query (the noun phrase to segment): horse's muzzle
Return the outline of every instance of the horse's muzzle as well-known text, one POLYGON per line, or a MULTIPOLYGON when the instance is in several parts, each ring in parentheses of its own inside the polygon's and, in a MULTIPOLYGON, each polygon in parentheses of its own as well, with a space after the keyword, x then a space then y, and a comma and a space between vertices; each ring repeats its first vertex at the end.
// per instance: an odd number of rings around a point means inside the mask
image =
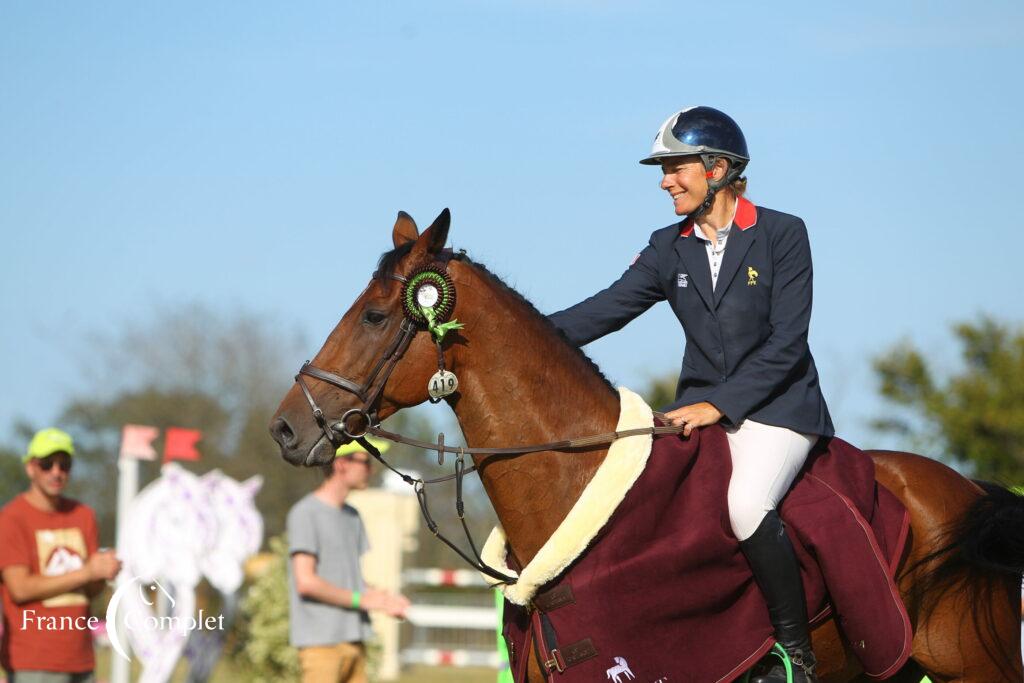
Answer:
POLYGON ((334 458, 334 449, 331 443, 322 436, 310 447, 304 448, 301 440, 284 417, 278 417, 272 421, 269 430, 274 441, 279 445, 283 459, 292 465, 312 467, 330 463, 334 458))

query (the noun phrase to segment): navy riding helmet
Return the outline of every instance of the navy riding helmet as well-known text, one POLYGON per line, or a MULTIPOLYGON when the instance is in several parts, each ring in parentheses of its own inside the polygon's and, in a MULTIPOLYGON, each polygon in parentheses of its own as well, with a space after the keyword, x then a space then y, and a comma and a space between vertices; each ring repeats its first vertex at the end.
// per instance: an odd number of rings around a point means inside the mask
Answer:
POLYGON ((704 204, 693 214, 698 215, 710 208, 715 193, 741 176, 749 160, 746 141, 741 129, 731 117, 716 109, 705 106, 693 106, 675 113, 664 122, 656 135, 650 155, 639 162, 646 165, 659 165, 664 159, 685 156, 699 156, 708 172, 713 169, 716 158, 723 157, 729 161, 729 168, 725 176, 716 183, 709 180, 708 195, 704 204))
POLYGON ((728 180, 723 180, 722 185, 727 184, 740 175, 750 159, 744 135, 734 120, 723 112, 707 106, 694 106, 682 110, 672 115, 661 127, 656 135, 650 155, 639 162, 646 165, 659 165, 664 158, 697 155, 701 156, 708 170, 713 166, 714 157, 721 156, 730 160, 730 171, 728 180))

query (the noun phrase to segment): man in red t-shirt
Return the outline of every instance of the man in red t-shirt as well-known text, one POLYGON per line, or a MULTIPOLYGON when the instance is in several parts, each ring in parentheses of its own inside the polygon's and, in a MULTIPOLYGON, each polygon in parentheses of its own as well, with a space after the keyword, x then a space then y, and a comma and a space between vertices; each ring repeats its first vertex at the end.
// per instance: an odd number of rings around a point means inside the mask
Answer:
POLYGON ((111 550, 98 551, 98 535, 94 512, 88 506, 61 496, 69 477, 74 450, 71 437, 63 431, 51 428, 40 431, 33 438, 23 459, 30 486, 26 492, 16 497, 0 511, 0 575, 3 581, 4 628, 0 659, 11 683, 89 683, 93 680, 94 656, 90 629, 97 619, 89 617, 89 599, 120 572, 120 562, 111 550))

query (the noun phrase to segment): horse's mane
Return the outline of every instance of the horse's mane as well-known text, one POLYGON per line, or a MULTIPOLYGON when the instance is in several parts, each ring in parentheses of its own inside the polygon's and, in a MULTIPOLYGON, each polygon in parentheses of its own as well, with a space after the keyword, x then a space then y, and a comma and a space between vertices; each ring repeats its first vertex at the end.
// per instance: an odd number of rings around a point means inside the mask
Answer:
MULTIPOLYGON (((549 318, 538 310, 529 300, 491 271, 483 264, 473 260, 463 251, 449 253, 450 260, 464 261, 471 265, 506 294, 519 303, 544 327, 571 353, 579 359, 599 377, 610 392, 615 393, 615 388, 592 359, 577 346, 571 342, 561 330, 551 322, 549 318)), ((414 242, 410 241, 382 254, 378 262, 377 273, 384 278, 394 273, 396 267, 412 249, 414 242)))

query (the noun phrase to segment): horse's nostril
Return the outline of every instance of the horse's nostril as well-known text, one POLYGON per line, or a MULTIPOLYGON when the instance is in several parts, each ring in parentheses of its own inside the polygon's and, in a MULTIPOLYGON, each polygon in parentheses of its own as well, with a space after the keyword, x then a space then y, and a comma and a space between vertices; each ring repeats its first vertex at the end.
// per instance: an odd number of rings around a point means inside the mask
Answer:
POLYGON ((284 418, 280 417, 272 423, 271 432, 274 439, 281 445, 287 447, 293 446, 297 438, 290 426, 284 418))

